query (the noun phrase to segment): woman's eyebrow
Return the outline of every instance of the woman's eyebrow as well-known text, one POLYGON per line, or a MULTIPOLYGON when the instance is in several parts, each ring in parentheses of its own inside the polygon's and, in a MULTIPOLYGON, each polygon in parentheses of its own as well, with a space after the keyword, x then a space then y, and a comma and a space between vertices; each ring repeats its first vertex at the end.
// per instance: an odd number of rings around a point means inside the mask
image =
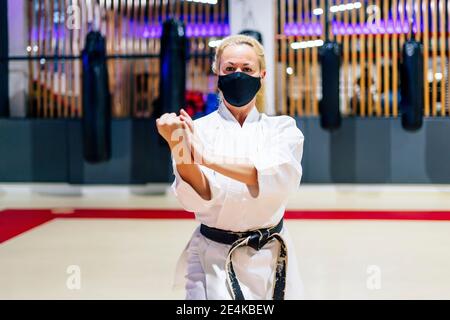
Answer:
MULTIPOLYGON (((228 62, 225 62, 225 64, 229 64, 234 66, 235 65, 240 63, 234 63, 230 61, 226 61, 228 62)), ((252 63, 243 63, 244 66, 252 65, 252 63)))

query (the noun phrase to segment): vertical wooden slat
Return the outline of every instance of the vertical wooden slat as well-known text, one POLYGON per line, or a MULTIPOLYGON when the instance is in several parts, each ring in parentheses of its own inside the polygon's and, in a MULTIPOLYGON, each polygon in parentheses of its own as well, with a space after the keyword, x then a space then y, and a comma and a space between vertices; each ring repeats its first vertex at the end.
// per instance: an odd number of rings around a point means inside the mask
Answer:
MULTIPOLYGON (((273 40, 275 45, 274 60, 274 79, 278 79, 279 75, 278 64, 279 66, 279 48, 280 50, 279 36, 277 36, 281 33, 279 27, 279 18, 278 16, 279 0, 277 0, 272 2, 274 15, 274 38, 273 40)), ((279 87, 276 81, 275 80, 274 87, 275 104, 274 106, 275 114, 279 115, 279 108, 278 104, 280 95, 279 94, 279 87)))
MULTIPOLYGON (((318 70, 319 72, 318 59, 318 49, 315 45, 312 49, 312 82, 311 86, 312 108, 312 114, 313 116, 317 116, 319 115, 318 108, 318 98, 316 92, 317 92, 318 70)), ((317 21, 317 16, 313 14, 311 20, 315 28, 317 21)), ((312 12, 315 7, 311 7, 311 12, 312 12)), ((312 38, 317 39, 316 35, 312 38)), ((315 0, 311 3, 316 3, 316 0, 315 0)))
MULTIPOLYGON (((335 40, 335 36, 332 27, 332 21, 334 21, 333 16, 337 13, 330 14, 329 12, 329 16, 332 18, 329 18, 330 27, 329 29, 328 36, 331 41, 333 41, 335 40)), ((335 5, 333 0, 324 0, 329 2, 329 11, 331 7, 331 6, 335 5)), ((325 14, 325 13, 326 12, 322 13, 325 14)))
MULTIPOLYGON (((106 24, 107 22, 106 31, 106 38, 107 54, 111 55, 115 53, 115 46, 116 38, 114 30, 115 26, 115 18, 114 20, 115 10, 114 5, 112 0, 107 0, 104 7, 106 18, 106 24)), ((117 109, 116 98, 117 98, 115 89, 116 85, 116 72, 115 68, 116 62, 115 60, 107 60, 108 70, 108 81, 112 96, 111 104, 113 117, 120 116, 120 110, 119 113, 117 109)))
MULTIPOLYGON (((49 64, 49 96, 50 94, 49 101, 49 105, 48 116, 53 118, 54 114, 54 108, 55 86, 54 78, 55 76, 55 65, 56 61, 50 59, 49 64)), ((51 43, 50 44, 50 55, 56 55, 56 41, 57 39, 55 33, 55 24, 54 20, 55 10, 55 0, 50 0, 50 30, 49 34, 51 43)))
POLYGON ((440 98, 441 104, 440 115, 445 117, 446 113, 446 72, 446 45, 445 36, 446 38, 445 11, 444 0, 439 0, 439 13, 440 25, 439 29, 440 39, 440 72, 442 75, 440 82, 441 94, 440 98))
MULTIPOLYGON (((289 111, 288 111, 291 116, 294 116, 295 109, 294 108, 294 95, 293 72, 290 74, 288 74, 288 97, 289 101, 288 106, 289 111)), ((288 45, 287 49, 288 51, 288 67, 284 70, 281 71, 285 73, 287 72, 287 68, 291 68, 291 70, 294 70, 294 53, 292 48, 290 44, 292 43, 292 38, 290 35, 287 39, 288 45)), ((293 5, 293 0, 288 0, 288 24, 292 27, 293 21, 294 10, 293 5)))
MULTIPOLYGON (((382 44, 381 39, 381 35, 378 29, 375 38, 375 45, 376 55, 375 59, 376 69, 376 93, 377 97, 376 104, 376 113, 379 118, 382 113, 381 106, 382 92, 381 88, 382 80, 381 55, 381 50, 382 44)), ((381 8, 379 10, 378 16, 376 19, 378 28, 381 27, 381 8)), ((380 0, 376 0, 376 7, 380 8, 380 0)))
MULTIPOLYGON (((28 52, 28 56, 31 57, 33 52, 34 40, 32 36, 33 35, 34 17, 34 13, 33 15, 34 10, 33 6, 34 4, 34 0, 26 2, 27 17, 28 29, 28 46, 27 48, 28 52)), ((30 59, 28 62, 28 104, 26 113, 26 117, 34 113, 32 109, 33 107, 34 91, 33 87, 34 75, 34 70, 33 61, 30 59)))
MULTIPOLYGON (((205 35, 203 38, 203 48, 202 53, 204 54, 203 61, 203 91, 205 94, 208 93, 208 84, 210 64, 210 60, 208 56, 205 55, 209 52, 209 47, 208 45, 210 38, 205 35)), ((204 27, 208 27, 210 18, 210 13, 211 5, 209 4, 203 4, 204 11, 203 12, 203 25, 204 27)))
POLYGON ((360 115, 364 117, 366 114, 366 76, 365 72, 366 64, 366 52, 365 35, 363 31, 363 25, 365 21, 365 5, 363 1, 361 8, 359 10, 359 21, 361 33, 359 38, 360 42, 360 47, 359 45, 360 53, 360 98, 359 104, 360 106, 360 115))
POLYGON ((422 32, 421 27, 421 2, 420 0, 416 0, 414 6, 415 15, 415 19, 416 23, 415 22, 416 27, 416 31, 415 38, 416 41, 420 41, 421 39, 422 32))
MULTIPOLYGON (((367 94, 368 99, 367 104, 367 114, 369 117, 373 116, 374 107, 373 102, 373 95, 372 91, 373 79, 373 72, 374 50, 374 37, 370 29, 367 38, 367 46, 368 54, 367 61, 367 73, 368 71, 367 77, 368 81, 367 86, 368 93, 367 94)), ((372 0, 368 0, 367 4, 373 8, 373 4, 372 0)), ((373 19, 370 23, 371 24, 377 23, 373 19)), ((368 25, 369 29, 373 25, 368 25)), ((372 18, 377 19, 375 15, 372 18)), ((376 15, 378 13, 370 13, 376 15)))
POLYGON ((285 22, 286 9, 286 5, 285 0, 279 0, 281 1, 280 10, 280 23, 282 32, 281 43, 281 85, 282 93, 281 110, 282 114, 286 114, 287 109, 286 102, 286 38, 284 30, 285 22))
MULTIPOLYGON (((157 96, 156 92, 153 92, 152 85, 152 75, 154 66, 153 65, 153 58, 145 59, 145 63, 147 76, 146 88, 145 89, 147 93, 147 103, 145 109, 145 117, 151 117, 153 110, 153 102, 156 96, 157 96)), ((148 33, 146 41, 146 47, 145 52, 151 54, 152 52, 152 38, 150 38, 152 28, 153 12, 152 8, 153 4, 153 0, 146 0, 146 8, 147 10, 146 14, 147 18, 146 29, 148 33)))
MULTIPOLYGON (((79 61, 77 60, 71 60, 71 70, 70 74, 71 92, 71 117, 77 117, 78 113, 78 108, 77 93, 76 88, 78 79, 76 78, 77 72, 77 68, 79 61)), ((77 53, 78 38, 77 37, 77 28, 70 28, 70 34, 71 36, 70 41, 71 55, 76 55, 77 53)), ((72 15, 75 16, 76 12, 77 0, 72 0, 70 4, 72 9, 72 15)), ((76 21, 74 18, 73 22, 78 21, 78 17, 76 21)))
MULTIPOLYGON (((49 17, 51 13, 49 11, 50 7, 48 5, 48 1, 44 0, 43 4, 44 16, 43 39, 43 44, 42 42, 44 56, 49 55, 49 43, 51 42, 51 38, 49 36, 49 22, 49 17)), ((48 93, 49 93, 48 82, 49 75, 48 68, 51 62, 49 61, 43 60, 44 63, 42 64, 43 74, 42 84, 43 92, 43 117, 47 118, 48 108, 48 104, 49 100, 48 93)))
POLYGON ((392 0, 393 3, 392 8, 392 13, 394 28, 394 32, 392 38, 392 79, 393 109, 392 116, 397 118, 398 114, 398 100, 397 96, 398 92, 398 67, 397 69, 398 63, 398 36, 396 28, 397 24, 397 0, 392 0))
MULTIPOLYGON (((133 76, 133 61, 124 61, 126 68, 125 77, 128 79, 124 82, 125 92, 126 101, 125 108, 127 114, 131 114, 134 116, 138 116, 134 112, 131 96, 132 89, 131 86, 131 80, 133 76)), ((126 45, 125 46, 125 54, 132 54, 132 41, 133 31, 130 26, 130 21, 131 21, 133 5, 132 0, 126 0, 126 2, 125 32, 126 45)))
MULTIPOLYGON (((217 24, 219 20, 219 5, 217 4, 215 4, 213 10, 213 24, 217 24)), ((216 76, 212 74, 211 76, 210 87, 211 92, 217 92, 217 85, 216 76)), ((218 73, 218 70, 217 71, 218 73)))
MULTIPOLYGON (((350 52, 349 54, 350 46, 350 36, 346 33, 343 37, 343 76, 344 84, 343 82, 344 90, 344 97, 343 110, 346 115, 350 113, 349 100, 349 88, 352 86, 349 86, 349 66, 350 52)), ((345 10, 343 19, 346 32, 349 27, 349 14, 348 10, 345 10)))
MULTIPOLYGON (((159 91, 159 80, 160 66, 160 62, 158 58, 153 58, 154 73, 153 80, 153 89, 155 93, 159 96, 158 89, 159 91)), ((154 14, 153 14, 155 26, 159 25, 158 23, 159 9, 159 5, 160 1, 159 0, 155 0, 154 5, 154 14)), ((153 40, 153 53, 155 54, 159 54, 160 50, 160 40, 156 38, 154 39, 153 40)))
MULTIPOLYGON (((125 83, 127 82, 124 78, 126 74, 126 62, 121 60, 117 62, 118 64, 118 72, 119 70, 118 79, 119 83, 118 84, 119 98, 118 96, 117 103, 119 104, 118 109, 123 113, 128 115, 132 117, 135 115, 127 113, 126 106, 126 98, 125 83)), ((120 11, 118 13, 118 53, 123 54, 125 53, 126 43, 126 35, 124 31, 125 27, 127 23, 125 19, 125 15, 127 11, 127 8, 125 0, 119 0, 120 11)))
MULTIPOLYGON (((297 92, 298 90, 297 109, 297 113, 299 116, 303 116, 304 104, 303 106, 304 90, 304 79, 303 56, 303 49, 297 49, 297 53, 296 57, 297 61, 297 81, 298 85, 297 92)), ((297 1, 297 22, 299 26, 304 26, 302 5, 302 1, 297 1)), ((303 41, 303 37, 299 35, 295 38, 297 42, 303 41)))
MULTIPOLYGON (((63 94, 62 88, 63 74, 62 67, 63 69, 63 63, 61 59, 57 59, 57 70, 58 68, 57 75, 57 98, 56 105, 57 103, 56 113, 58 118, 63 116, 62 112, 63 94)), ((59 55, 63 54, 62 49, 63 49, 64 39, 63 35, 64 29, 64 21, 61 19, 64 13, 63 8, 63 0, 58 0, 58 32, 57 30, 58 36, 58 53, 59 55)))
MULTIPOLYGON (((356 90, 357 76, 357 63, 358 65, 357 56, 357 36, 355 30, 354 30, 353 31, 351 37, 351 50, 352 72, 352 80, 351 84, 352 88, 352 97, 351 114, 356 115, 357 115, 357 94, 356 90)), ((351 21, 353 28, 354 29, 355 28, 357 21, 357 15, 355 10, 351 10, 351 21)))
MULTIPOLYGON (((138 104, 139 111, 142 115, 142 117, 145 117, 146 92, 145 88, 146 74, 146 68, 145 64, 146 60, 139 60, 139 79, 140 81, 138 90, 139 92, 139 106, 138 104)), ((143 35, 145 14, 145 0, 140 0, 139 7, 140 16, 139 21, 138 35, 139 39, 139 54, 144 54, 145 44, 145 39, 143 35)))
MULTIPOLYGON (((126 114, 123 108, 123 92, 121 87, 122 69, 122 60, 114 60, 114 75, 113 79, 114 83, 110 84, 111 90, 113 90, 113 108, 112 113, 113 117, 119 114, 127 116, 131 116, 128 114, 126 114)), ((113 0, 112 4, 113 8, 112 16, 113 24, 112 30, 115 38, 113 47, 113 54, 121 54, 122 36, 122 19, 121 15, 122 7, 119 0, 113 0)))
POLYGON ((383 78, 384 84, 384 116, 389 117, 391 113, 390 110, 390 96, 389 98, 390 86, 389 76, 390 74, 390 53, 389 34, 386 32, 388 28, 389 14, 389 0, 384 0, 383 3, 384 12, 383 16, 385 31, 383 35, 383 68, 384 74, 383 78))
MULTIPOLYGON (((137 88, 138 81, 137 80, 139 76, 139 61, 135 60, 131 60, 130 63, 132 69, 131 76, 131 83, 130 81, 131 88, 130 92, 132 92, 133 99, 132 100, 132 110, 133 114, 137 117, 142 117, 138 109, 138 102, 139 98, 137 88)), ((139 18, 139 4, 140 0, 132 0, 132 19, 133 25, 132 23, 131 38, 131 49, 130 54, 134 54, 138 52, 138 45, 139 39, 137 34, 139 18)))
MULTIPOLYGON (((76 103, 76 109, 75 113, 77 117, 81 117, 82 111, 82 105, 81 86, 82 81, 81 76, 82 72, 81 67, 82 69, 81 60, 74 60, 74 95, 76 103)), ((80 26, 74 29, 74 55, 80 55, 82 49, 81 45, 82 41, 81 36, 82 21, 82 17, 79 17, 80 26)), ((82 0, 75 0, 73 5, 80 9, 82 0)), ((79 14, 82 14, 81 10, 79 14)))
MULTIPOLYGON (((409 25, 409 21, 405 21, 406 7, 405 2, 410 0, 398 0, 398 2, 397 6, 394 6, 394 11, 398 11, 396 9, 398 8, 399 21, 398 21, 401 27, 401 32, 399 38, 399 43, 400 47, 402 47, 405 41, 405 35, 403 31, 404 25, 409 25)), ((420 0, 416 0, 416 2, 420 2, 420 0)))
POLYGON ((432 85, 432 116, 437 116, 437 80, 436 82, 437 64, 438 40, 437 33, 437 0, 431 0, 432 28, 432 85))
POLYGON ((450 68, 449 70, 450 64, 450 39, 449 35, 450 31, 450 1, 446 1, 447 5, 447 11, 446 9, 447 15, 447 25, 443 32, 445 32, 447 39, 447 47, 446 45, 448 57, 447 55, 446 72, 446 89, 447 95, 446 104, 445 106, 449 114, 450 112, 450 68))
POLYGON ((423 46, 424 52, 423 50, 424 66, 423 74, 424 78, 424 108, 425 106, 424 114, 427 118, 430 114, 429 93, 428 75, 429 53, 429 37, 428 14, 428 5, 427 1, 422 1, 423 21, 424 28, 423 33, 423 46))
MULTIPOLYGON (((305 48, 305 78, 306 94, 305 99, 306 97, 306 105, 305 114, 309 116, 312 112, 311 86, 311 48, 305 48)), ((309 30, 309 26, 311 22, 310 15, 311 15, 310 6, 310 0, 306 0, 304 4, 305 12, 305 23, 308 27, 307 30, 309 30)), ((312 37, 306 36, 305 40, 307 41, 311 40, 312 37)))
MULTIPOLYGON (((62 84, 63 90, 62 88, 63 102, 63 114, 64 118, 69 117, 69 105, 70 103, 68 91, 69 67, 69 62, 67 59, 63 59, 62 64, 63 69, 62 73, 63 79, 62 84)), ((63 0, 64 7, 63 5, 64 18, 62 22, 63 24, 63 47, 62 52, 63 56, 69 54, 69 33, 67 25, 67 9, 69 4, 69 0, 63 0)))
MULTIPOLYGON (((335 19, 334 18, 335 24, 336 22, 339 27, 341 20, 341 11, 334 13, 335 19)), ((335 38, 338 43, 342 43, 342 36, 340 32, 339 31, 335 38)), ((336 7, 337 6, 341 5, 341 0, 336 0, 335 3, 336 7)), ((329 34, 330 40, 333 35, 334 38, 334 36, 333 32, 329 32, 329 34)), ((342 0, 342 4, 345 4, 345 0, 342 0)), ((345 12, 347 11, 349 10, 345 10, 345 12)), ((330 30, 332 29, 331 27, 330 30)))
MULTIPOLYGON (((195 40, 193 36, 191 36, 188 41, 189 41, 189 53, 190 57, 188 61, 188 76, 187 87, 190 91, 194 89, 194 72, 195 64, 194 57, 193 59, 192 55, 194 52, 195 45, 194 44, 195 40)), ((191 26, 195 23, 194 17, 195 11, 194 4, 191 2, 188 3, 189 7, 189 13, 187 25, 191 26)))
MULTIPOLYGON (((36 13, 36 20, 35 25, 36 31, 35 48, 33 48, 34 55, 40 55, 41 45, 40 41, 41 37, 41 0, 35 0, 35 8, 33 9, 36 13)), ((41 101, 40 94, 40 83, 41 73, 40 62, 37 60, 35 64, 36 77, 34 82, 35 98, 36 104, 34 114, 37 117, 39 117, 41 101)))
MULTIPOLYGON (((71 108, 71 117, 76 117, 77 113, 76 91, 75 90, 75 77, 76 61, 71 59, 70 64, 71 66, 69 76, 70 74, 70 82, 71 104, 70 102, 71 108)), ((74 28, 70 28, 70 55, 74 55, 76 54, 75 50, 76 46, 75 41, 76 41, 75 32, 74 28)), ((74 6, 74 0, 71 1, 71 6, 74 6)), ((73 14, 76 14, 73 12, 72 10, 73 14)))

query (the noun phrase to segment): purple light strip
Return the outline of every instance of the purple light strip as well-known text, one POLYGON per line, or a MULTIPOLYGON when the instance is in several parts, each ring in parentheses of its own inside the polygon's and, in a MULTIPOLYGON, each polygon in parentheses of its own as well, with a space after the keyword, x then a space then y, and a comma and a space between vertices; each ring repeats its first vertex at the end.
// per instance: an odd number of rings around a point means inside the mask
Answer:
POLYGON ((285 24, 284 30, 284 34, 287 36, 318 36, 322 35, 322 27, 320 23, 309 23, 307 24, 285 24))
MULTIPOLYGON (((212 24, 188 24, 186 27, 186 37, 224 37, 230 35, 230 26, 227 24, 221 24, 216 23, 212 24)), ((160 38, 162 34, 162 25, 144 25, 146 26, 138 27, 137 33, 141 35, 144 39, 151 38, 160 38)), ((33 26, 32 31, 32 35, 31 37, 33 44, 37 45, 37 41, 40 39, 37 28, 33 26)), ((64 35, 60 34, 55 38, 64 38, 64 35)), ((130 26, 132 26, 133 22, 130 22, 130 26)), ((42 33, 42 27, 41 30, 42 33)))
MULTIPOLYGON (((378 26, 376 23, 350 24, 345 25, 344 23, 333 22, 331 27, 334 35, 373 34, 371 35, 380 34, 407 34, 410 32, 410 28, 407 22, 401 24, 401 20, 394 24, 393 20, 387 20, 387 23, 381 19, 378 26)), ((320 23, 304 23, 302 24, 285 24, 284 29, 284 35, 289 36, 322 36, 323 32, 323 29, 320 23)), ((413 33, 416 33, 418 29, 416 23, 413 26, 413 33)))
MULTIPOLYGON (((230 34, 230 29, 229 25, 225 24, 187 24, 185 29, 187 37, 222 37, 226 36, 230 34)), ((144 27, 142 34, 144 38, 157 38, 161 37, 162 33, 162 25, 150 25, 144 27)))

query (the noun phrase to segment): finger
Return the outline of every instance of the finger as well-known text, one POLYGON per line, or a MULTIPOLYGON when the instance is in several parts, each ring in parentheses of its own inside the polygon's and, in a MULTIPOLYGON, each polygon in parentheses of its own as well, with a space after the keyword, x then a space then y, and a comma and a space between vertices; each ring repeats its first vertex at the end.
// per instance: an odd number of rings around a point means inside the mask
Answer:
POLYGON ((180 116, 181 121, 186 124, 186 129, 190 131, 193 134, 194 133, 193 128, 194 130, 193 125, 193 123, 184 117, 182 116, 180 116))
POLYGON ((192 118, 191 118, 188 113, 183 110, 182 111, 182 112, 180 116, 180 118, 181 118, 189 124, 189 127, 192 132, 194 132, 194 127, 192 118))
POLYGON ((190 131, 192 132, 190 133, 194 133, 194 129, 193 122, 188 120, 187 122, 186 120, 186 122, 188 126, 190 131))
POLYGON ((160 121, 163 122, 164 122, 168 116, 167 112, 166 114, 165 112, 162 116, 161 114, 160 121))
POLYGON ((190 151, 192 147, 193 139, 192 134, 190 132, 186 127, 186 123, 183 123, 183 129, 186 129, 184 130, 183 131, 183 138, 185 139, 186 143, 189 148, 190 151))
POLYGON ((180 109, 180 113, 181 115, 188 116, 188 114, 184 109, 180 109))
POLYGON ((183 109, 182 110, 181 108, 180 113, 186 117, 190 120, 192 121, 192 119, 188 113, 183 109))

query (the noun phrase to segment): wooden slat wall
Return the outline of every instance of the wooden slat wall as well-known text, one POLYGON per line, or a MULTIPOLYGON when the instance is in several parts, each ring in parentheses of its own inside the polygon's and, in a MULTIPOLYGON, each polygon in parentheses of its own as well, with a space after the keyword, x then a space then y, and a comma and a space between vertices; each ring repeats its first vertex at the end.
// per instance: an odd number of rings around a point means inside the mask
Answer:
MULTIPOLYGON (((176 17, 187 23, 196 23, 208 28, 215 25, 215 36, 227 36, 227 30, 223 30, 228 23, 228 8, 226 0, 218 0, 217 5, 178 0, 28 0, 27 12, 29 39, 28 55, 79 55, 84 47, 85 38, 91 26, 97 22, 102 32, 107 38, 107 54, 159 54, 160 48, 159 36, 163 21, 171 17, 176 17), (217 35, 217 31, 220 26, 223 32, 217 35), (100 19, 95 18, 99 12, 100 19)), ((29 74, 29 88, 30 96, 28 109, 33 117, 82 117, 81 78, 81 62, 76 60, 59 60, 54 62, 50 61, 32 61, 28 62, 29 74)), ((153 103, 158 98, 159 78, 159 58, 129 60, 108 60, 110 90, 112 94, 112 113, 114 117, 150 117, 153 111, 153 103)), ((196 90, 204 94, 216 91, 216 85, 211 72, 211 58, 203 56, 214 51, 207 45, 213 37, 201 32, 195 32, 189 39, 190 52, 203 55, 188 61, 187 90, 196 90)))
POLYGON ((277 78, 281 83, 276 92, 278 104, 275 108, 279 114, 306 116, 318 116, 318 104, 321 95, 320 68, 318 61, 318 46, 295 49, 290 44, 320 39, 325 40, 324 32, 325 28, 324 14, 320 15, 313 14, 313 9, 324 8, 327 1, 329 8, 343 6, 353 5, 355 9, 330 12, 330 39, 334 39, 342 45, 341 90, 341 108, 344 115, 351 115, 375 117, 396 117, 400 115, 400 72, 401 52, 403 45, 411 36, 410 28, 413 27, 413 39, 422 43, 424 51, 424 116, 447 116, 449 112, 449 89, 448 68, 450 57, 450 23, 450 1, 442 0, 372 0, 358 1, 338 0, 277 0, 276 27, 276 49, 277 78), (322 27, 322 35, 317 35, 308 31, 318 21, 322 27))

